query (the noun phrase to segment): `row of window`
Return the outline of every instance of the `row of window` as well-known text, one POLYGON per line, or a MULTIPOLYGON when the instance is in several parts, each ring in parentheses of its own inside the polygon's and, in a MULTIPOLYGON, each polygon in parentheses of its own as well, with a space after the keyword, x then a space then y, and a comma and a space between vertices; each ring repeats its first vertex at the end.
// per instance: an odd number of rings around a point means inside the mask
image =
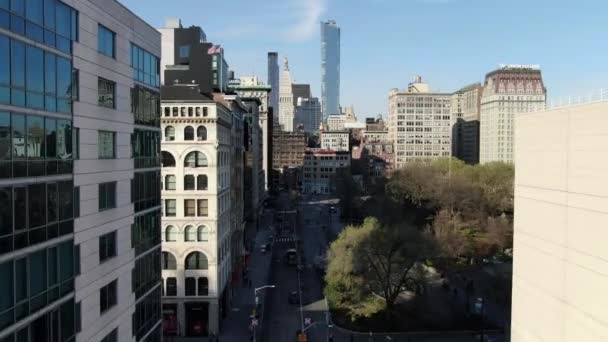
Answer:
MULTIPOLYGON (((183 240, 186 242, 207 242, 209 239, 210 229, 203 225, 201 225, 195 228, 195 227, 191 225, 187 225, 184 229, 184 236, 183 240)), ((179 240, 178 237, 179 234, 177 228, 169 224, 165 229, 163 236, 165 241, 170 242, 175 242, 179 240)))
POLYGON ((42 183, 0 188, 0 237, 0 254, 20 249, 56 238, 73 232, 73 218, 79 214, 79 188, 74 188, 72 181, 42 183))
POLYGON ((73 88, 77 88, 77 79, 73 79, 78 73, 73 72, 71 60, 38 48, 0 34, 0 103, 61 113, 72 113, 73 88))
POLYGON ((75 342, 75 334, 81 330, 80 315, 80 303, 75 304, 73 298, 55 308, 41 315, 17 331, 2 338, 1 342, 24 342, 31 341, 60 342, 75 342))
MULTIPOLYGON (((155 290, 151 292, 151 293, 138 303, 136 304, 135 311, 132 316, 132 323, 133 335, 136 339, 136 341, 140 341, 161 319, 161 291, 160 286, 155 290)), ((156 338, 151 341, 158 341, 156 338)), ((150 339, 146 340, 150 342, 150 339)))
POLYGON ((160 246, 153 251, 139 258, 135 262, 135 266, 132 272, 132 290, 136 297, 137 300, 158 284, 161 278, 161 255, 160 246))
MULTIPOLYGON (((198 151, 194 151, 187 154, 184 163, 184 167, 189 168, 208 167, 208 160, 204 153, 198 151)), ((161 163, 162 167, 175 167, 176 165, 175 159, 171 153, 165 151, 161 151, 161 163)))
MULTIPOLYGON (((184 182, 183 186, 184 190, 197 190, 201 191, 204 190, 208 190, 208 179, 207 175, 197 175, 196 177, 193 175, 184 175, 184 182)), ((176 179, 175 175, 166 175, 164 183, 164 190, 176 190, 176 179)))
POLYGON ((23 35, 33 40, 57 49, 66 53, 71 54, 72 50, 72 41, 78 40, 78 12, 60 1, 56 0, 2 0, 0 3, 0 27, 8 29, 19 35, 23 35))
POLYGON ((160 127, 160 95, 159 93, 140 86, 136 86, 131 89, 131 111, 135 117, 135 124, 156 127, 160 127))
POLYGON ((78 145, 78 133, 72 126, 72 122, 68 120, 58 120, 53 118, 6 112, 0 111, 0 178, 14 178, 28 176, 38 176, 64 174, 72 173, 72 159, 76 157, 74 145, 78 145))
POLYGON ((137 256, 155 246, 159 245, 161 241, 161 231, 160 210, 148 212, 146 214, 135 216, 134 221, 131 227, 131 246, 135 251, 136 256, 137 256))
POLYGON ((58 245, 32 252, 26 256, 0 264, 0 306, 0 330, 43 308, 74 290, 74 276, 77 272, 76 265, 79 261, 79 255, 75 258, 73 241, 69 240, 58 245))
MULTIPOLYGON (((207 141, 207 130, 205 126, 199 126, 196 131, 196 140, 201 141, 207 141)), ((166 126, 165 129, 165 141, 175 141, 175 128, 172 126, 166 126)), ((187 126, 184 130, 184 135, 183 137, 185 141, 191 141, 195 140, 194 132, 194 128, 191 126, 187 126)))
MULTIPOLYGON (((184 202, 183 212, 183 216, 188 217, 208 217, 208 199, 200 199, 196 200, 192 199, 185 199, 184 202)), ((177 217, 177 210, 176 205, 177 203, 175 199, 166 199, 164 202, 164 216, 169 217, 177 217)))
POLYGON ((135 169, 142 168, 160 167, 160 132, 154 131, 135 129, 131 137, 132 139, 132 154, 134 161, 134 165, 135 169))
POLYGON ((134 205, 135 212, 137 212, 155 207, 160 206, 160 194, 161 190, 160 175, 160 171, 149 171, 147 172, 137 172, 134 174, 134 178, 131 183, 131 201, 134 205))
POLYGON ((160 85, 160 67, 159 58, 136 45, 131 44, 131 65, 133 69, 133 79, 134 79, 147 85, 158 88, 160 85))
MULTIPOLYGON (((186 270, 207 270, 209 266, 207 257, 204 253, 196 251, 197 252, 192 252, 186 256, 184 266, 186 270)), ((163 251, 161 261, 163 270, 176 270, 177 268, 176 258, 172 253, 163 251)))
POLYGON ((208 107, 193 107, 164 107, 164 117, 172 117, 170 116, 177 117, 179 116, 184 117, 208 117, 208 107))
MULTIPOLYGON (((185 296, 209 296, 209 282, 207 277, 185 277, 185 296)), ((166 286, 163 286, 163 296, 177 296, 177 279, 174 277, 168 277, 166 281, 166 286)), ((163 285, 165 283, 163 280, 163 285)))

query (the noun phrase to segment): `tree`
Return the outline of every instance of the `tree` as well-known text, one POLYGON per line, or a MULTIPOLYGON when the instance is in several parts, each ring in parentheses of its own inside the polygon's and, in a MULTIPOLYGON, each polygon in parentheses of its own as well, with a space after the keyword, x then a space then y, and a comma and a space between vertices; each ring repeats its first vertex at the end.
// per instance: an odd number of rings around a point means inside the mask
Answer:
POLYGON ((434 245, 428 236, 409 226, 384 226, 376 218, 367 217, 361 226, 348 226, 331 246, 328 255, 329 264, 327 269, 325 295, 335 307, 348 311, 352 318, 371 315, 384 309, 387 319, 392 319, 396 302, 400 294, 406 291, 418 292, 420 285, 420 273, 415 271, 422 261, 434 256, 434 245))
POLYGON ((359 186, 353 178, 351 173, 346 169, 338 169, 335 176, 336 191, 340 200, 341 211, 344 215, 344 219, 350 222, 357 220, 357 209, 356 200, 361 193, 359 186))

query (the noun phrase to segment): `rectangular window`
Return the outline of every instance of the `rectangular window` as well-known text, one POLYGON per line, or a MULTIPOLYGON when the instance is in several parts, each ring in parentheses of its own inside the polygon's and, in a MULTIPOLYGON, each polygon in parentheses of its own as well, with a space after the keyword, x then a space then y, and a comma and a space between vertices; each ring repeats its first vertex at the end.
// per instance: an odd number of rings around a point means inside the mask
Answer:
POLYGON ((208 215, 208 200, 206 199, 199 199, 198 201, 197 199, 198 215, 200 217, 207 217, 208 215))
POLYGON ((190 45, 184 45, 179 47, 179 58, 189 58, 190 54, 190 45))
POLYGON ((116 230, 107 234, 103 235, 99 237, 99 261, 100 263, 108 259, 116 256, 116 230))
POLYGON ((184 200, 184 216, 188 217, 192 217, 196 216, 196 209, 195 204, 196 206, 195 200, 184 200))
POLYGON ((171 217, 175 217, 176 215, 176 200, 174 199, 169 199, 165 200, 165 216, 171 217))
POLYGON ((172 277, 168 277, 166 281, 166 296, 176 296, 177 294, 177 285, 176 278, 172 277))
POLYGON ((188 296, 195 296, 196 294, 196 279, 193 277, 186 277, 185 280, 185 295, 188 296))
POLYGON ((118 342, 118 328, 116 328, 112 331, 101 340, 101 342, 118 342))
POLYGON ((114 159, 116 156, 115 152, 116 142, 115 143, 116 137, 116 133, 112 132, 104 131, 98 131, 98 155, 99 159, 114 159))
POLYGON ((107 183, 99 184, 99 211, 108 210, 116 207, 116 182, 111 182, 107 183))
POLYGON ((116 86, 115 82, 101 78, 98 78, 98 105, 104 107, 114 109, 115 107, 115 86, 116 86))
POLYGON ((117 301, 117 280, 115 280, 100 289, 100 314, 104 313, 111 308, 116 305, 117 301))
POLYGON ((103 54, 111 58, 115 58, 115 33, 99 23, 98 28, 98 51, 103 54))

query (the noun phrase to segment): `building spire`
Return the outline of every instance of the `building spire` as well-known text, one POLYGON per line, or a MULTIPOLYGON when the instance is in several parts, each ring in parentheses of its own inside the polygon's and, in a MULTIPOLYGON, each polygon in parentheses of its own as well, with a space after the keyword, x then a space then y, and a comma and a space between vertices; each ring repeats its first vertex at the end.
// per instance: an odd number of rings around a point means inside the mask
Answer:
POLYGON ((284 57, 284 70, 289 71, 289 69, 288 58, 286 57, 284 57))

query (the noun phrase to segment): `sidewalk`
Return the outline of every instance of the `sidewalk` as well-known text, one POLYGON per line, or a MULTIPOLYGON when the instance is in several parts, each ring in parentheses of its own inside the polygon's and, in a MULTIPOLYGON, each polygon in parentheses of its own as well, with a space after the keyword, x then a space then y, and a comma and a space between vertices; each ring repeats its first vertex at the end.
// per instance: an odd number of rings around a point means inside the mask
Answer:
MULTIPOLYGON (((268 235, 270 234, 269 230, 261 225, 260 231, 256 235, 254 247, 251 252, 251 256, 249 266, 249 276, 252 280, 251 289, 243 282, 234 288, 231 310, 228 314, 227 318, 221 322, 221 333, 219 337, 221 342, 244 342, 252 340, 249 328, 251 321, 251 315, 255 305, 254 288, 267 284, 271 261, 271 253, 262 254, 259 249, 259 246, 265 243, 268 235)), ((259 292, 259 303, 264 303, 265 294, 265 290, 259 292)), ((263 311, 259 319, 263 320, 263 311)), ((259 322, 258 330, 263 325, 259 322)))

